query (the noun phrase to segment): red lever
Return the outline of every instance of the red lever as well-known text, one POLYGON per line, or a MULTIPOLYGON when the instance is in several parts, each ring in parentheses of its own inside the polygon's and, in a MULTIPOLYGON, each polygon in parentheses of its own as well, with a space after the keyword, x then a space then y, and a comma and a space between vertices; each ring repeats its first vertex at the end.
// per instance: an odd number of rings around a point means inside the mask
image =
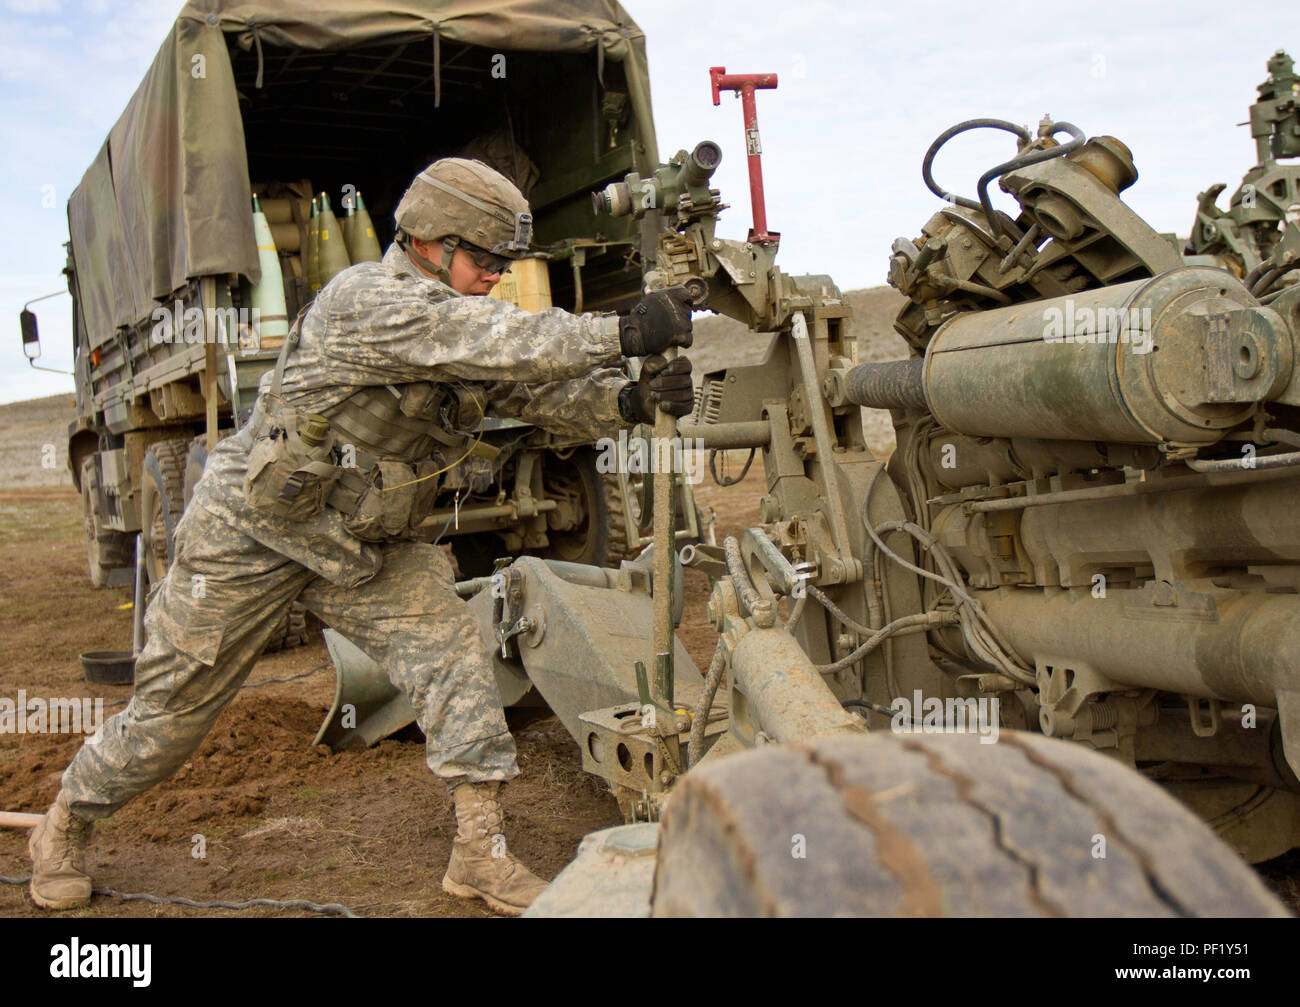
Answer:
POLYGON ((773 243, 779 241, 779 233, 767 230, 761 163, 761 146, 754 93, 756 89, 775 89, 778 85, 777 74, 727 74, 724 67, 711 67, 709 73, 714 106, 720 105, 720 91, 727 90, 737 92, 741 97, 745 130, 753 219, 749 241, 762 244, 773 243))

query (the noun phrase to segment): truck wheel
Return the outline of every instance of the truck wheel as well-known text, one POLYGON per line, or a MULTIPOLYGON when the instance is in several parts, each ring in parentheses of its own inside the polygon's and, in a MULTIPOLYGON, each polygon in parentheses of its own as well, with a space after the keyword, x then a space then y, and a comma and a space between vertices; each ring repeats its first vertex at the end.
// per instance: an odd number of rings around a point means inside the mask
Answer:
POLYGON ((112 571, 122 568, 130 570, 134 563, 132 535, 104 528, 96 509, 99 485, 99 473, 94 454, 82 460, 80 481, 82 494, 84 533, 86 541, 89 572, 93 584, 98 587, 107 586, 112 571))
POLYGON ((596 467, 596 454, 590 449, 577 449, 567 460, 550 455, 545 458, 544 484, 549 495, 576 495, 581 501, 585 516, 578 526, 570 530, 549 532, 550 545, 545 552, 546 557, 581 564, 603 566, 611 562, 610 509, 607 504, 605 483, 596 467))
POLYGON ((1182 804, 1126 766, 1078 745, 1005 729, 991 745, 970 734, 839 737, 793 745, 764 746, 689 772, 669 801, 662 820, 652 908, 656 916, 1287 916, 1286 911, 1251 869, 1182 804))
POLYGON ((184 508, 185 465, 190 445, 188 440, 177 439, 155 443, 146 452, 142 464, 141 519, 145 551, 145 572, 150 584, 158 584, 163 579, 174 555, 173 544, 175 529, 184 508))

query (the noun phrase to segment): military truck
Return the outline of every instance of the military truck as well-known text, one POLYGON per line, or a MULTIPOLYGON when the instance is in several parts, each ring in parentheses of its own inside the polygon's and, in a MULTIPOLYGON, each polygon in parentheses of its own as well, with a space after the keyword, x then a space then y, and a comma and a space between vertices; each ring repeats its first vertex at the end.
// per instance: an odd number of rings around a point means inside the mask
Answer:
MULTIPOLYGON (((588 191, 657 160, 643 34, 616 1, 588 0, 555 10, 542 2, 513 3, 507 12, 485 0, 316 6, 303 0, 260 2, 196 0, 182 9, 148 72, 68 202, 67 284, 73 300, 77 418, 68 431, 68 463, 83 499, 89 572, 96 585, 130 581, 135 535, 141 534, 148 579, 156 583, 168 566, 173 531, 215 442, 243 422, 281 342, 251 310, 259 292, 281 282, 288 319, 307 306, 322 278, 312 260, 315 195, 333 194, 333 205, 354 207, 363 192, 381 247, 393 237, 391 210, 414 174, 437 157, 458 154, 483 159, 512 178, 529 197, 535 215, 536 254, 511 268, 502 284, 522 306, 614 311, 635 297, 640 284, 638 224, 592 217, 588 191), (250 201, 257 194, 276 247, 280 276, 261 265, 250 201)), ((626 475, 598 471, 595 447, 503 420, 483 433, 501 452, 494 465, 448 479, 428 526, 451 544, 466 574, 483 573, 497 554, 532 553, 585 563, 613 562, 642 542, 626 475)), ((36 340, 35 318, 24 318, 24 340, 36 340)))

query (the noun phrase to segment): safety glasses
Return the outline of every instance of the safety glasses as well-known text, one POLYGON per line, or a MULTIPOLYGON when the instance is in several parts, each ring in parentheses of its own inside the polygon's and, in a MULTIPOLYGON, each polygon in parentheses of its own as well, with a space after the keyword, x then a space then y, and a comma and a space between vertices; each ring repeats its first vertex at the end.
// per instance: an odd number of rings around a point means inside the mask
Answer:
POLYGON ((474 264, 480 269, 490 274, 499 274, 505 272, 514 260, 508 257, 497 255, 462 240, 459 244, 469 255, 474 264))

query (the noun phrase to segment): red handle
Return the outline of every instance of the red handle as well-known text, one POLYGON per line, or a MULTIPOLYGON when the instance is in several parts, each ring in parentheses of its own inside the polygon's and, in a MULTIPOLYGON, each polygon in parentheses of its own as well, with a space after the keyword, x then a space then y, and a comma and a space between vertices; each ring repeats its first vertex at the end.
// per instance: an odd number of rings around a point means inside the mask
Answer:
POLYGON ((753 220, 749 241, 759 243, 773 243, 779 240, 779 234, 767 229, 761 162, 761 146, 754 92, 758 89, 775 89, 778 85, 778 74, 727 74, 724 67, 711 67, 709 71, 713 102, 715 106, 720 104, 720 92, 724 90, 736 92, 741 96, 746 140, 753 220))

